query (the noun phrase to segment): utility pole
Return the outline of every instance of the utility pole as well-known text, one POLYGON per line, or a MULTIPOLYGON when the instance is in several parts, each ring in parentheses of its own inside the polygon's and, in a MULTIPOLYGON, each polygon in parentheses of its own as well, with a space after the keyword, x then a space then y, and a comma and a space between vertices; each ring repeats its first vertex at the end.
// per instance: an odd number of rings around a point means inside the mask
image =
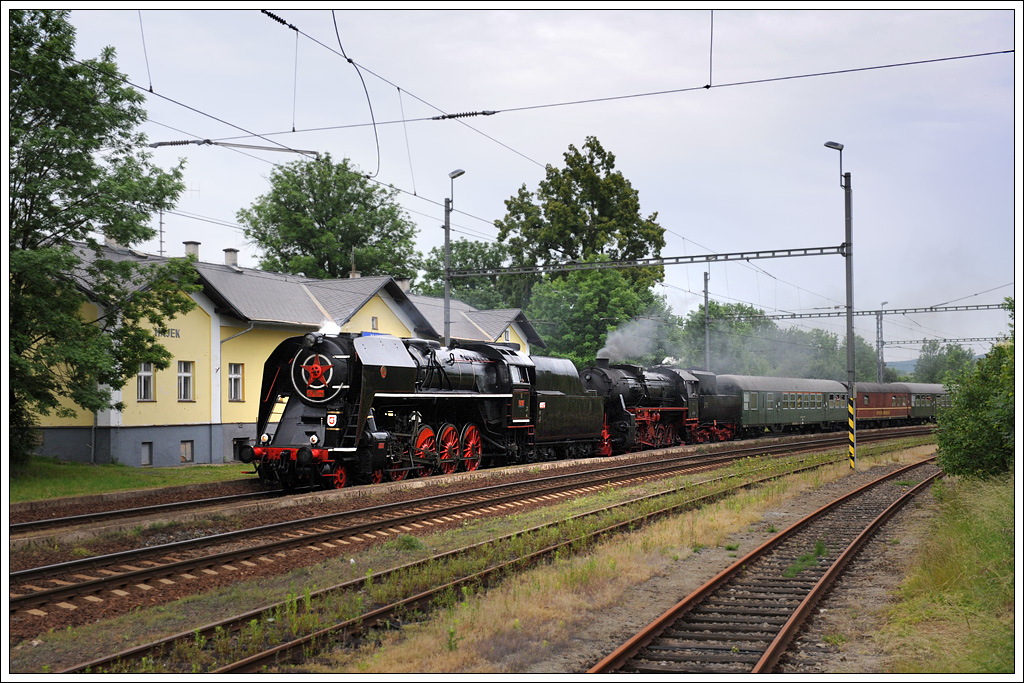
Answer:
POLYGON ((705 314, 704 318, 705 328, 705 363, 704 367, 705 371, 710 372, 710 345, 709 322, 709 292, 708 288, 709 278, 709 272, 704 272, 704 310, 705 314))
POLYGON ((884 383, 884 371, 885 367, 884 360, 884 350, 883 319, 884 307, 888 302, 881 303, 881 309, 876 312, 876 339, 877 361, 877 383, 884 383))

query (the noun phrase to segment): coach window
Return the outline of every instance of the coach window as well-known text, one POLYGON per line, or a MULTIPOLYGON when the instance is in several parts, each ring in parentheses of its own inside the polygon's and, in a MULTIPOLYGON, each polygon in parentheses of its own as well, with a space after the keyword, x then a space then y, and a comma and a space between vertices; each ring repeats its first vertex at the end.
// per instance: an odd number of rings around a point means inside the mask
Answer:
POLYGON ((863 394, 863 405, 868 407, 869 403, 869 397, 866 393, 864 396, 863 394))
POLYGON ((743 392, 743 405, 742 410, 746 411, 750 409, 750 392, 743 392))
POLYGON ((771 410, 775 406, 774 399, 774 395, 773 391, 766 394, 766 409, 771 410))
POLYGON ((137 380, 137 401, 154 401, 154 375, 153 364, 148 362, 141 362, 137 380))
POLYGON ((758 392, 751 392, 751 403, 750 410, 758 410, 758 392))
POLYGON ((229 363, 228 385, 229 393, 229 401, 238 402, 244 401, 243 384, 244 368, 243 364, 229 363))
POLYGON ((181 402, 194 401, 193 380, 193 373, 194 363, 191 361, 178 361, 178 400, 181 402))

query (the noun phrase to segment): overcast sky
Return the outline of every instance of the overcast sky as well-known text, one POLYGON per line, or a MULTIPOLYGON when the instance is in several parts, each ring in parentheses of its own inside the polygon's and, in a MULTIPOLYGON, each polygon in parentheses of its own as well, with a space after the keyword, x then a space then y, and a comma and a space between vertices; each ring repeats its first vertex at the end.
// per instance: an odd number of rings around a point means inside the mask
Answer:
MULTIPOLYGON (((999 3, 982 10, 747 10, 677 10, 667 2, 649 10, 382 10, 271 10, 298 32, 257 11, 73 10, 79 58, 96 57, 104 45, 114 46, 121 71, 147 92, 150 142, 198 139, 326 152, 401 190, 400 201, 419 228, 420 250, 443 244, 443 202, 452 190, 449 171, 466 170, 454 183, 453 237, 493 240, 507 200, 523 185, 535 191, 546 163, 562 167, 566 150, 593 135, 616 157, 616 166, 639 193, 642 209, 666 229, 665 256, 839 246, 845 239, 839 153, 824 147, 826 140, 844 143, 842 170, 852 174, 855 309, 901 308, 998 303, 1014 293, 1019 254, 1020 115, 1013 105, 1019 88, 1021 27, 1019 3, 999 3), (493 116, 437 121, 434 115, 493 110, 493 116)), ((245 240, 235 214, 266 192, 273 165, 302 158, 294 153, 193 145, 153 149, 154 160, 164 168, 185 157, 187 190, 174 214, 164 216, 164 254, 179 257, 185 240, 201 241, 201 260, 221 263, 224 248, 238 248, 241 266, 256 267, 258 254, 245 240)), ((746 302, 771 312, 807 312, 845 306, 845 262, 839 255, 711 265, 710 292, 719 302, 746 302)), ((1008 315, 1000 311, 886 316, 886 361, 916 358, 920 345, 896 346, 899 340, 996 336, 1007 331, 1008 315)), ((667 267, 665 293, 675 313, 686 314, 702 302, 704 264, 667 267)), ((856 331, 873 345, 876 335, 874 316, 856 317, 856 331)), ((843 317, 797 322, 846 334, 843 317)), ((141 248, 158 254, 156 239, 141 248)))

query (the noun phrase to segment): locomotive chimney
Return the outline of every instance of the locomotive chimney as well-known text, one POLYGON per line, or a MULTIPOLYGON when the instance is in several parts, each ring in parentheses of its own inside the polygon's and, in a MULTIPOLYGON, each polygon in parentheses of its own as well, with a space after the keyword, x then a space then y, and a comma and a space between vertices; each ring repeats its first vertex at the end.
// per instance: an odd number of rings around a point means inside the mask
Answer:
POLYGON ((597 367, 602 368, 608 368, 610 361, 606 356, 602 358, 597 358, 596 363, 597 367))

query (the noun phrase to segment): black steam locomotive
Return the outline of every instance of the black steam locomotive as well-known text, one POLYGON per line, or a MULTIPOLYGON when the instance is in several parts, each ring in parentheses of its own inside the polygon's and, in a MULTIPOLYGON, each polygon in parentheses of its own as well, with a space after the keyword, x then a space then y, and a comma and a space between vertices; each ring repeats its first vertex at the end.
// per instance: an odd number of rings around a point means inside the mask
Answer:
POLYGON ((245 462, 254 462, 260 479, 290 488, 306 485, 340 488, 349 484, 402 480, 408 477, 477 469, 485 458, 506 464, 588 456, 600 445, 604 428, 602 400, 584 390, 574 364, 564 359, 526 356, 514 344, 464 343, 446 349, 433 341, 377 336, 309 334, 282 341, 265 364, 259 412, 257 446, 243 448, 240 457, 245 462))
MULTIPOLYGON (((265 363, 258 420, 258 444, 242 448, 240 459, 254 464, 261 479, 290 489, 300 485, 340 488, 353 483, 371 483, 476 469, 483 463, 509 464, 610 455, 638 450, 794 431, 838 431, 847 426, 847 385, 830 380, 721 375, 666 366, 611 365, 606 359, 578 372, 570 360, 527 356, 514 344, 472 342, 443 347, 434 341, 378 336, 309 334, 282 341, 265 363)), ((871 384, 858 389, 858 424, 882 426, 934 420, 934 407, 944 402, 944 389, 935 385, 871 384)))

